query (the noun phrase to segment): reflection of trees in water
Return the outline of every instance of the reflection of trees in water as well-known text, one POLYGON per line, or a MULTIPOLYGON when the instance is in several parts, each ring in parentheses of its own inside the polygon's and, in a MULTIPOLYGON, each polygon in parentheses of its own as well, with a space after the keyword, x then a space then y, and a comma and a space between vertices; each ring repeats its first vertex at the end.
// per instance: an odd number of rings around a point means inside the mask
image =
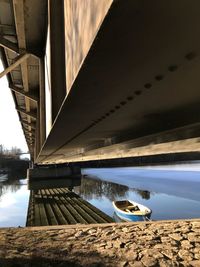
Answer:
POLYGON ((100 180, 96 179, 88 178, 83 177, 81 182, 81 186, 77 187, 76 187, 74 191, 82 196, 86 199, 89 200, 95 198, 95 199, 98 198, 99 199, 103 197, 104 196, 108 198, 108 199, 112 201, 120 197, 124 197, 126 198, 127 193, 129 189, 127 186, 121 185, 100 180))
POLYGON ((9 180, 9 179, 5 181, 0 183, 0 199, 1 201, 1 197, 8 192, 14 193, 18 191, 19 190, 21 185, 20 186, 19 180, 9 180))
POLYGON ((74 191, 82 196, 86 199, 88 200, 93 199, 99 199, 105 196, 106 197, 110 200, 112 201, 119 198, 127 198, 128 196, 128 191, 134 192, 135 193, 142 197, 142 199, 146 199, 146 200, 150 199, 151 195, 151 192, 146 190, 142 190, 133 188, 130 188, 127 186, 114 183, 105 181, 99 179, 95 179, 87 177, 83 177, 81 181, 81 186, 77 187, 75 187, 74 191))
POLYGON ((133 189, 133 191, 140 195, 142 198, 142 199, 146 199, 146 200, 150 199, 151 195, 151 192, 146 190, 133 189))

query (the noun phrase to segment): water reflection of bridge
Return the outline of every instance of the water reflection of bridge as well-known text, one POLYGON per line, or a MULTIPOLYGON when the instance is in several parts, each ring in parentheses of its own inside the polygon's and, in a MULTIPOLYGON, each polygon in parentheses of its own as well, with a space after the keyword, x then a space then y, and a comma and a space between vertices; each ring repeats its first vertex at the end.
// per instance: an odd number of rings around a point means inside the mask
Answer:
POLYGON ((101 202, 102 198, 106 198, 111 202, 117 199, 127 199, 129 192, 134 192, 142 198, 146 200, 150 198, 150 191, 141 190, 134 188, 130 188, 127 186, 106 181, 97 178, 84 176, 84 177, 52 179, 41 180, 33 179, 29 181, 29 189, 31 190, 28 213, 27 220, 27 226, 51 225, 70 224, 82 223, 86 224, 91 223, 101 223, 114 221, 110 217, 89 203, 89 201, 96 199, 101 202))
POLYGON ((80 178, 74 183, 75 179, 71 179, 60 180, 60 185, 58 178, 55 185, 52 180, 50 185, 49 181, 36 182, 35 181, 33 185, 29 185, 29 188, 35 188, 31 190, 29 204, 26 226, 37 226, 54 225, 69 224, 84 223, 82 224, 98 223, 102 223, 113 222, 113 219, 92 205, 88 202, 84 200, 78 195, 71 191, 66 187, 59 187, 67 184, 71 189, 75 186, 80 185, 80 178))

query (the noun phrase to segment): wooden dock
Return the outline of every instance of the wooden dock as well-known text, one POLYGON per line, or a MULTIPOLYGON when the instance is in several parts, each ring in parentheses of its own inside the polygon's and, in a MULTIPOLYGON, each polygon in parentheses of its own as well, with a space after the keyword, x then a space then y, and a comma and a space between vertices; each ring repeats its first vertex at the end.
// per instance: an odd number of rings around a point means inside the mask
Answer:
POLYGON ((78 195, 71 191, 66 188, 57 188, 55 189, 49 189, 31 190, 30 195, 26 226, 40 226, 57 225, 76 224, 78 223, 85 224, 104 223, 113 222, 113 219, 92 205, 88 202, 84 200, 78 195))

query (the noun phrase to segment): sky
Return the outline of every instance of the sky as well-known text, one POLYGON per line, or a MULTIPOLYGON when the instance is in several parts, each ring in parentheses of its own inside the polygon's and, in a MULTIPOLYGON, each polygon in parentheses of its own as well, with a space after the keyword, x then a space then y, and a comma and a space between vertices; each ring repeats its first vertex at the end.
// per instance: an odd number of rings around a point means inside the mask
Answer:
MULTIPOLYGON (((17 111, 15 109, 14 101, 10 90, 8 86, 8 82, 7 81, 6 76, 0 79, 0 144, 1 144, 6 148, 10 149, 12 147, 16 147, 20 148, 23 152, 27 152, 28 150, 25 139, 19 119, 17 111)), ((0 73, 3 69, 3 65, 2 67, 1 59, 0 61, 0 73)))

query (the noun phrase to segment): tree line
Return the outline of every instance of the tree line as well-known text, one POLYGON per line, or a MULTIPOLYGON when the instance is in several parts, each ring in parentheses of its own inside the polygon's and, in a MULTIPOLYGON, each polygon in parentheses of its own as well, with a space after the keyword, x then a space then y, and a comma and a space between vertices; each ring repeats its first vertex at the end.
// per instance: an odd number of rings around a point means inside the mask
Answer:
POLYGON ((25 178, 26 176, 26 171, 29 167, 29 161, 28 159, 24 159, 24 160, 20 158, 21 153, 22 153, 21 149, 17 147, 13 147, 10 149, 5 148, 3 145, 0 145, 0 176, 6 174, 8 179, 12 179, 25 178))
POLYGON ((22 151, 21 149, 17 147, 13 147, 10 149, 5 148, 1 143, 0 146, 0 159, 3 158, 8 158, 19 159, 20 157, 20 153, 21 155, 22 151))

